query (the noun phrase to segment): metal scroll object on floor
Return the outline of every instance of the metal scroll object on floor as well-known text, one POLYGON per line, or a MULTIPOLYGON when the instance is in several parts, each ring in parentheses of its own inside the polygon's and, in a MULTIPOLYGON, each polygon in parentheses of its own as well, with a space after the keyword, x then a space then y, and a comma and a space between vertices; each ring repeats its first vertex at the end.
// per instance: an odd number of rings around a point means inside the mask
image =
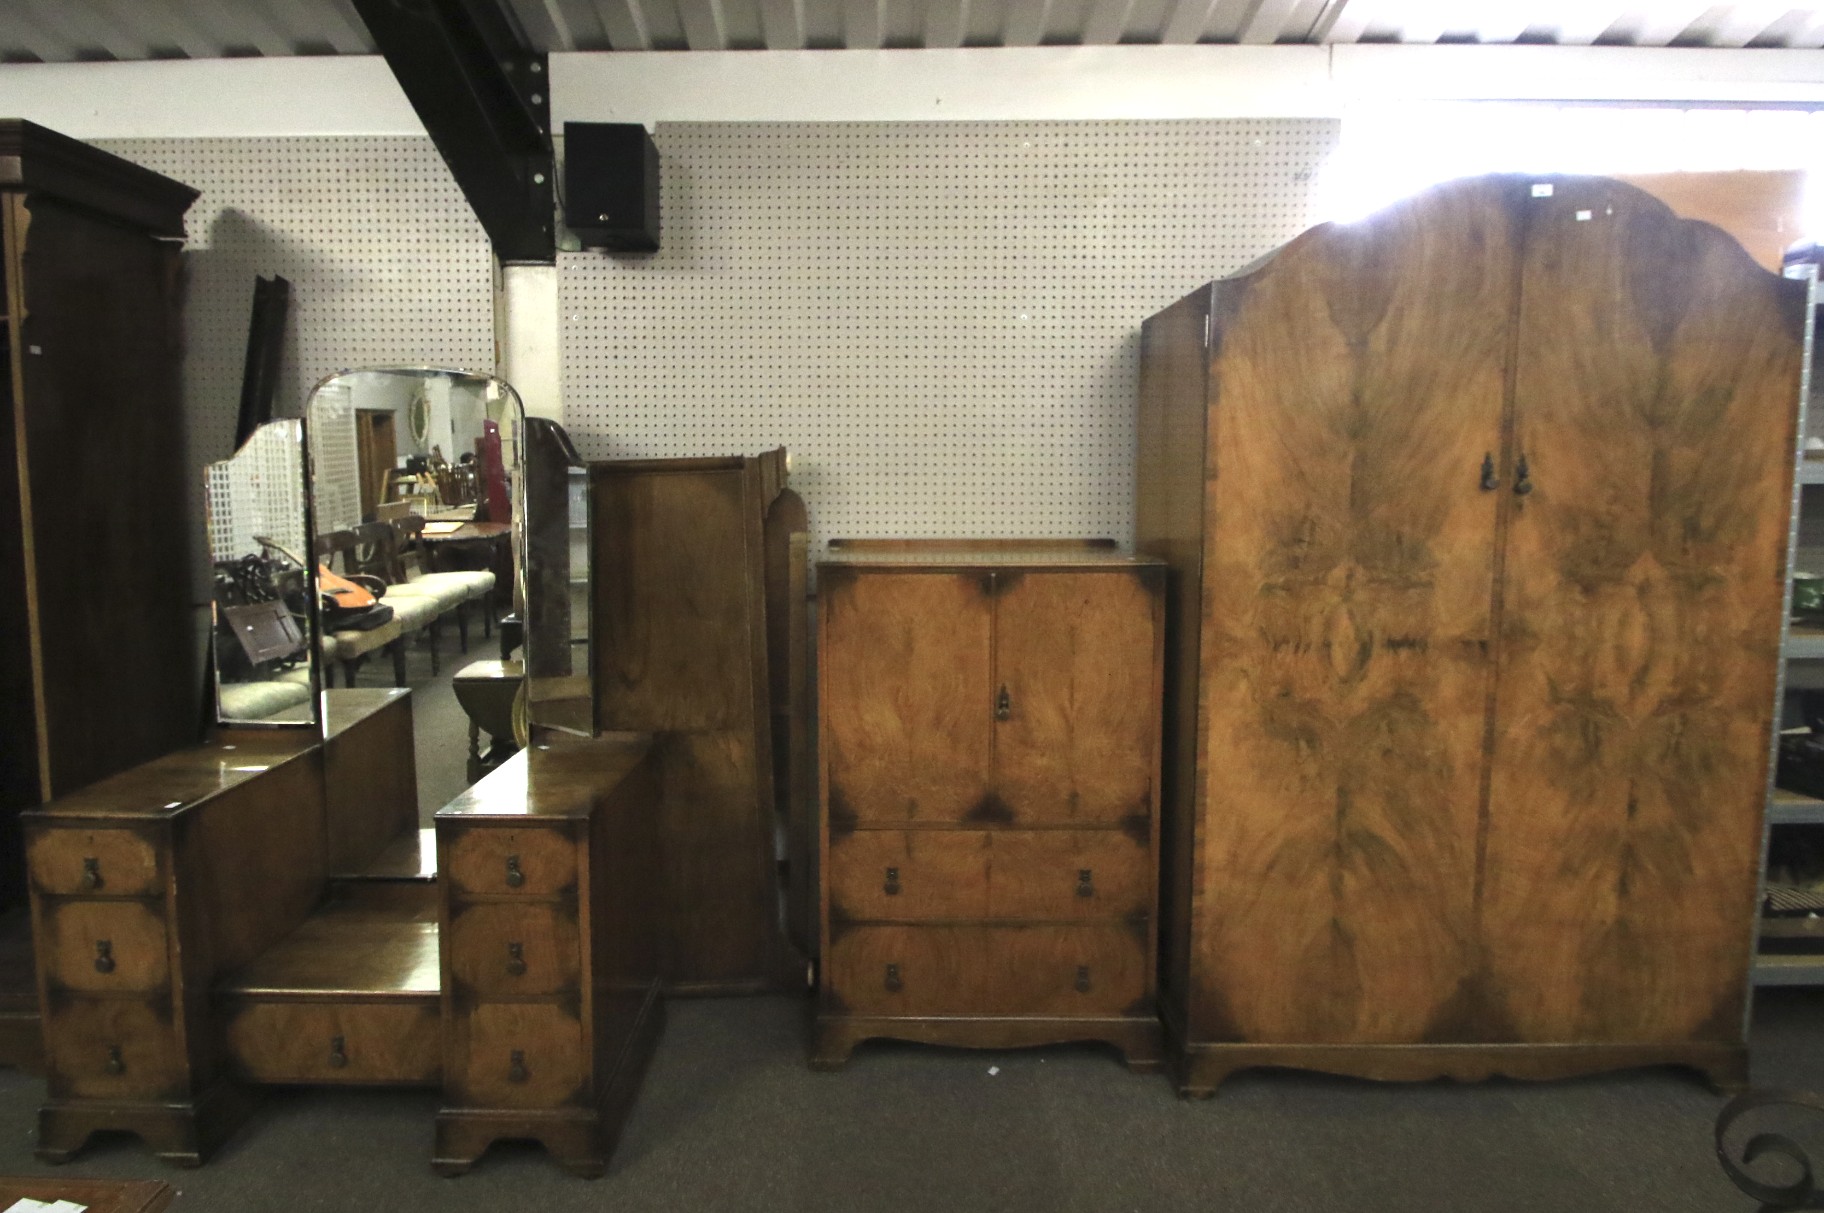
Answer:
POLYGON ((1719 1163, 1735 1187, 1760 1203, 1762 1211, 1824 1209, 1809 1154, 1790 1133, 1788 1122, 1805 1126, 1814 1137, 1824 1125, 1824 1103, 1816 1094, 1769 1090, 1746 1092, 1730 1100, 1720 1112, 1715 1127, 1715 1146, 1719 1163), (1784 1181, 1756 1178, 1750 1168, 1781 1177, 1784 1181), (1768 1158, 1783 1160, 1770 1166, 1765 1163, 1768 1158), (1740 1121, 1744 1131, 1734 1131, 1740 1121))
POLYGON ((211 646, 218 721, 226 724, 316 726, 320 714, 315 567, 309 562, 310 530, 302 422, 294 419, 269 422, 256 429, 232 457, 206 469, 208 536, 212 562, 213 629, 211 646))

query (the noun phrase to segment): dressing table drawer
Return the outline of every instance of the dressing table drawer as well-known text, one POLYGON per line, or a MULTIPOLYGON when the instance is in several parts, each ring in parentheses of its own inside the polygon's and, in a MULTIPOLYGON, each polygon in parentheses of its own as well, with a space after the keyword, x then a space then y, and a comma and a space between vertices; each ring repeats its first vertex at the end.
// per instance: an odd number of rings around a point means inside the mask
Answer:
POLYGON ((574 910, 561 905, 494 901, 453 906, 448 943, 450 967, 458 986, 481 997, 512 997, 549 995, 577 988, 581 963, 580 936, 574 910))
POLYGON ((43 965, 51 988, 94 994, 154 993, 167 989, 170 977, 170 957, 165 921, 156 903, 126 900, 44 899, 40 926, 49 948, 43 965))
POLYGON ((186 1064, 177 1042, 169 1007, 152 1000, 71 998, 54 1002, 47 1015, 43 1032, 48 1076, 64 1097, 107 1099, 188 1099, 186 1064))
POLYGON ((480 1003, 457 1022, 447 1089, 453 1103, 485 1108, 554 1108, 580 1101, 587 1091, 592 1066, 584 1050, 582 1024, 573 1012, 556 1002, 504 1003, 480 1003))
POLYGON ((62 828, 32 832, 28 844, 28 863, 32 885, 41 893, 53 895, 90 896, 162 896, 164 884, 156 849, 147 838, 131 830, 114 828, 81 829, 62 828))
POLYGON ((543 827, 474 826, 452 832, 447 851, 447 870, 452 892, 459 896, 519 895, 529 897, 550 896, 575 888, 577 879, 576 844, 566 830, 543 827))
POLYGON ((440 1080, 442 1058, 439 1008, 435 1002, 376 1001, 372 1003, 270 1002, 244 1005, 230 1011, 226 1037, 229 1052, 239 1072, 256 1082, 400 1085, 432 1085, 440 1080))

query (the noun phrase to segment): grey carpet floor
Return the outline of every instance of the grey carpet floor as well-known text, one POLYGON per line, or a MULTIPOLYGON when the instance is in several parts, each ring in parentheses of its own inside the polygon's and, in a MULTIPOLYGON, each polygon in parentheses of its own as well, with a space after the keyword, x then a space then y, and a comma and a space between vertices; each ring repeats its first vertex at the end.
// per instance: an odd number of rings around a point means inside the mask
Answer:
MULTIPOLYGON (((805 1003, 777 997, 671 1003, 666 1033, 607 1177, 590 1183, 565 1176, 532 1147, 495 1148, 468 1177, 438 1180, 428 1170, 434 1092, 274 1090, 224 1151, 199 1172, 166 1171, 130 1138, 102 1139, 62 1174, 167 1178, 181 1188, 178 1213, 332 1210, 601 1210, 983 1211, 1446 1210, 1694 1213, 1755 1208, 1719 1172, 1709 1136, 1721 1099, 1681 1073, 1648 1071, 1549 1083, 1382 1085, 1287 1073, 1240 1074, 1212 1101, 1179 1100, 1161 1077, 1132 1075, 1098 1047, 979 1053, 880 1044, 862 1047, 844 1072, 815 1074, 803 1065, 805 1003)), ((1763 996, 1757 1016, 1756 1079, 1770 1085, 1824 1088, 1824 995, 1783 991, 1763 996)), ((0 1073, 0 1173, 46 1173, 29 1152, 39 1081, 0 1073)))
MULTIPOLYGON (((864 1046, 841 1073, 815 1074, 804 1066, 807 1004, 780 997, 672 1002, 666 1030, 606 1179, 587 1183, 562 1174, 534 1146, 497 1146, 468 1177, 440 1180, 428 1168, 436 1092, 272 1089, 234 1139, 201 1171, 164 1169, 133 1138, 100 1138, 77 1162, 55 1169, 36 1162, 31 1151, 41 1080, 0 1070, 0 1173, 167 1179, 182 1190, 175 1213, 436 1210, 790 1211, 794 1213, 1011 1213, 1435 1211, 1486 1213, 1715 1213, 1756 1207, 1728 1183, 1715 1161, 1711 1133, 1722 1099, 1680 1072, 1646 1071, 1549 1083, 1383 1085, 1292 1073, 1242 1073, 1210 1101, 1178 1100, 1163 1077, 1134 1075, 1096 1046, 984 1054, 883 1043, 864 1046)), ((1756 1001, 1754 1075, 1757 1084, 1824 1092, 1824 991, 1766 991, 1756 1001)), ((448 682, 465 658, 449 655, 435 678, 421 648, 410 655, 421 809, 426 818, 465 785, 466 723, 448 682)), ((1817 1157, 1824 1161, 1824 1123, 1803 1126, 1817 1157)), ((470 657, 492 656, 494 644, 476 639, 470 657)), ((385 674, 371 667, 362 685, 385 685, 385 674)))

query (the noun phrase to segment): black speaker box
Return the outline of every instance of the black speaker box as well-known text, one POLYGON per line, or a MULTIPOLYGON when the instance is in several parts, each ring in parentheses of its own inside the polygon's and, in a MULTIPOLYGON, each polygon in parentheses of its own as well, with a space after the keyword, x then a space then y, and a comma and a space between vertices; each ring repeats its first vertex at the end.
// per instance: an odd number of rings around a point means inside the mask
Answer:
POLYGON ((629 252, 650 252, 659 249, 660 223, 659 155, 654 141, 641 123, 564 123, 565 148, 564 193, 565 223, 587 247, 629 252))

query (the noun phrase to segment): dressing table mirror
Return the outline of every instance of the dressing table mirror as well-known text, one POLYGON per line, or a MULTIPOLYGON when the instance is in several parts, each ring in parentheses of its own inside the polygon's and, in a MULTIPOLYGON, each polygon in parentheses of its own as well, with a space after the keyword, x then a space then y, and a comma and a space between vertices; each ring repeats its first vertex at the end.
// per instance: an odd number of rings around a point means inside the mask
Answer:
POLYGON ((230 459, 210 465, 206 471, 207 528, 212 565, 212 651, 217 721, 224 726, 282 725, 312 727, 320 725, 315 566, 309 558, 311 532, 306 484, 303 422, 291 419, 271 421, 258 428, 230 459))

